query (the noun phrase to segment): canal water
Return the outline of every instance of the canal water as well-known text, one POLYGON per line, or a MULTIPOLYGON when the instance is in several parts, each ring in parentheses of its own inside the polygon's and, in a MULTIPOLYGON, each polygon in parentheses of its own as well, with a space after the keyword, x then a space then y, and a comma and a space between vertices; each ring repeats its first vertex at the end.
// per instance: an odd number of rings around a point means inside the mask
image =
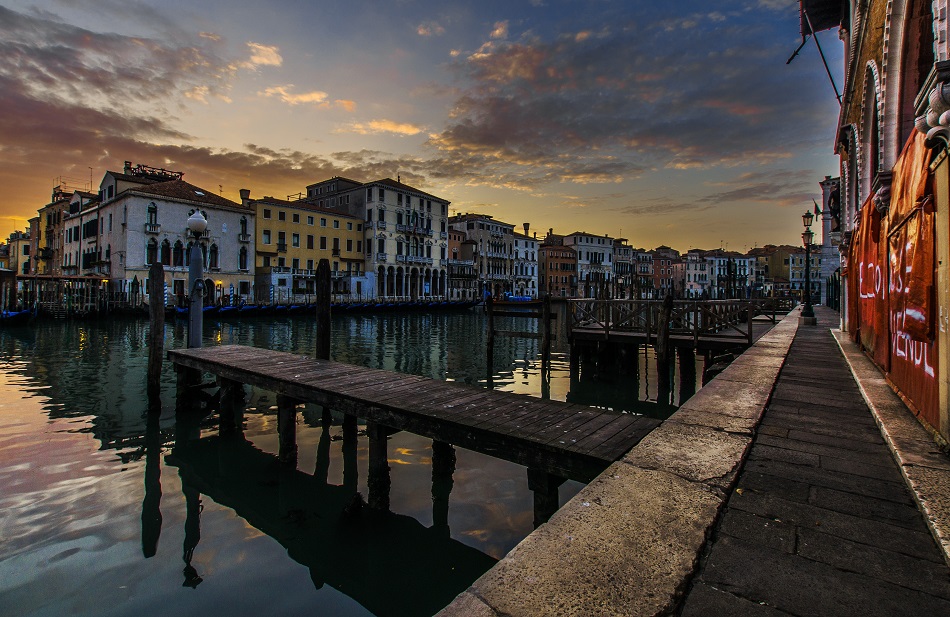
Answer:
MULTIPOLYGON (((407 433, 392 434, 388 444, 392 483, 389 513, 369 511, 354 494, 367 495, 368 442, 362 429, 355 441, 343 438, 339 418, 324 427, 320 408, 303 408, 298 427, 299 460, 295 471, 277 465, 276 398, 272 393, 249 389, 243 440, 219 440, 213 417, 175 423, 175 375, 167 363, 163 372, 161 409, 148 415, 145 397, 148 322, 136 319, 91 321, 42 321, 27 327, 0 329, 0 615, 185 615, 214 614, 431 615, 471 584, 533 529, 533 501, 524 467, 457 447, 454 462, 434 472, 432 441, 407 433)), ((342 315, 333 317, 332 357, 342 362, 491 387, 663 417, 674 408, 656 405, 653 351, 640 350, 639 379, 586 369, 572 379, 565 333, 554 340, 550 382, 542 384, 538 340, 497 338, 490 368, 486 356, 485 315, 474 310, 428 314, 342 315)), ((313 319, 283 318, 205 323, 203 345, 241 344, 307 354, 315 348, 313 319)), ((165 348, 185 347, 186 324, 172 320, 166 325, 165 348)), ((497 329, 531 329, 524 320, 497 319, 497 329)), ((582 487, 571 480, 559 488, 562 505, 582 487)))

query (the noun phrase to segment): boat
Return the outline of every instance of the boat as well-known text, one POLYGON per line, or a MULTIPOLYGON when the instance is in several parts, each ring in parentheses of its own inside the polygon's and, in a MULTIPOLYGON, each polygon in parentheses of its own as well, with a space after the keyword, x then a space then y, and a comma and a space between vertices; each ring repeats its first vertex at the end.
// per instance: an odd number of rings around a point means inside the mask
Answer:
POLYGON ((0 325, 7 326, 26 325, 34 316, 33 310, 28 309, 17 311, 9 311, 5 310, 0 313, 0 325))

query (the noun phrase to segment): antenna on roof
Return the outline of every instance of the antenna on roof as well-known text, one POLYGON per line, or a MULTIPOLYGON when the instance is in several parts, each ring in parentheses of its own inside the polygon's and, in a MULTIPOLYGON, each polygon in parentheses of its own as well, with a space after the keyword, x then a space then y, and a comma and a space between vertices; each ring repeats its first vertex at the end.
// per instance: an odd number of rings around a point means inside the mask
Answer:
POLYGON ((223 192, 223 187, 220 183, 219 185, 219 194, 220 196, 223 192))
POLYGON ((397 182, 401 183, 401 177, 397 172, 397 182))

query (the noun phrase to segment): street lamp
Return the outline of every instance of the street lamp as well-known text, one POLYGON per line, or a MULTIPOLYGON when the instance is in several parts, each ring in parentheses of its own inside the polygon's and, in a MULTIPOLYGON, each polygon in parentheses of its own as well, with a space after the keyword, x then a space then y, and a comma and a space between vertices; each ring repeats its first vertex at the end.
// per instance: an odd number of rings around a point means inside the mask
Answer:
POLYGON ((189 282, 190 294, 188 348, 198 348, 202 346, 201 341, 203 325, 203 298, 204 294, 203 271, 203 258, 199 240, 207 227, 207 221, 197 209, 187 220, 187 228, 194 236, 194 243, 192 247, 189 264, 189 282))
POLYGON ((810 228, 813 221, 813 216, 812 212, 807 210, 802 216, 802 218, 805 229, 802 233, 802 238, 805 249, 805 277, 804 306, 801 315, 805 322, 813 325, 815 321, 815 315, 811 303, 810 280, 810 250, 814 235, 810 228))

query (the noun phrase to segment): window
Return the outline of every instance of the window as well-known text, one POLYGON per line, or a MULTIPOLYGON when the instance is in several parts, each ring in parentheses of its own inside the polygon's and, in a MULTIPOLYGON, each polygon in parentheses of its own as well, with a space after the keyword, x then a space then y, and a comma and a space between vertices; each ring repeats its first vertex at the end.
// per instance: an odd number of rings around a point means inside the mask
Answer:
POLYGON ((278 211, 278 220, 281 221, 285 221, 286 219, 286 215, 285 211, 278 211))
POLYGON ((352 252, 353 248, 353 240, 351 239, 347 239, 346 244, 346 248, 347 252, 352 252))
POLYGON ((262 230, 262 243, 266 245, 272 244, 271 243, 271 230, 265 229, 266 230, 262 230))
POLYGON ((278 260, 278 268, 282 268, 286 267, 285 257, 279 257, 278 260))
POLYGON ((307 270, 313 270, 314 268, 314 260, 312 259, 310 259, 306 261, 307 266, 307 270))
MULTIPOLYGON (((381 253, 385 253, 385 239, 383 238, 379 238, 378 241, 378 252, 381 253)), ((380 189, 380 192, 382 192, 382 189, 380 189)))
POLYGON ((312 216, 308 216, 307 219, 307 225, 312 226, 314 225, 314 217, 312 216))
POLYGON ((157 223, 157 207, 155 203, 151 202, 147 208, 147 224, 153 225, 157 223))
POLYGON ((209 251, 209 268, 219 268, 219 250, 217 244, 212 244, 209 251))
POLYGON ((171 265, 171 245, 167 239, 162 242, 161 247, 161 263, 166 266, 171 265))
POLYGON ((272 210, 264 208, 266 209, 263 209, 263 218, 266 219, 271 219, 271 211, 272 210))
POLYGON ((151 264, 157 261, 158 244, 156 239, 153 238, 148 241, 146 249, 146 263, 151 264))
POLYGON ((381 202, 385 201, 384 197, 385 193, 383 188, 379 188, 378 193, 379 195, 378 200, 381 202))
POLYGON ((248 252, 247 247, 242 246, 239 253, 239 270, 248 270, 248 252))
POLYGON ((373 201, 373 188, 368 188, 367 191, 367 202, 369 202, 373 201))
POLYGON ((295 270, 299 269, 299 258, 293 258, 292 261, 292 268, 295 270))
POLYGON ((296 248, 300 248, 300 235, 297 233, 293 233, 292 236, 292 246, 296 248))
POLYGON ((321 236, 320 238, 320 242, 319 247, 322 251, 327 249, 327 237, 325 236, 321 236))
POLYGON ((292 216, 292 222, 295 223, 299 223, 300 221, 300 215, 296 213, 295 212, 292 216))
POLYGON ((269 256, 263 256, 262 259, 262 266, 265 267, 270 267, 271 265, 271 260, 269 256))
POLYGON ((357 239, 356 248, 356 252, 358 253, 362 253, 362 241, 358 240, 357 239))
POLYGON ((348 222, 347 225, 346 229, 352 232, 353 226, 352 222, 348 222))
POLYGON ((246 296, 250 294, 250 281, 239 281, 239 291, 240 295, 246 296))
POLYGON ((307 235, 307 239, 306 248, 312 250, 314 247, 314 236, 312 235, 307 235))
POLYGON ((322 227, 326 227, 327 225, 327 219, 325 218, 321 218, 320 221, 320 226, 322 227))
POLYGON ((333 223, 333 228, 338 229, 340 228, 339 220, 334 220, 333 223))

